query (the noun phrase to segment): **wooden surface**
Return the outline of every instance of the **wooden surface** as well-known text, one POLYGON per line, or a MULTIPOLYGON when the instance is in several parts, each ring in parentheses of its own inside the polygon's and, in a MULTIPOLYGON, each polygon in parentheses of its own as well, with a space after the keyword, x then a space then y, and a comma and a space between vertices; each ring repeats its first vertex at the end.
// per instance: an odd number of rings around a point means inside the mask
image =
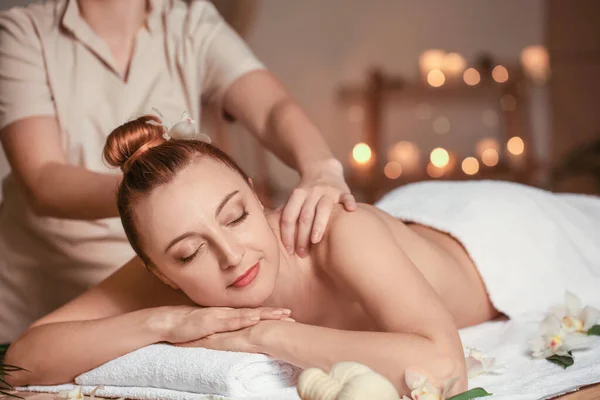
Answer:
MULTIPOLYGON (((560 400, 600 400, 600 384, 596 384, 584 388, 578 391, 555 398, 555 399, 560 400)), ((55 395, 42 393, 17 393, 26 399, 31 400, 53 400, 57 397, 55 395)), ((0 396, 0 400, 9 400, 12 398, 5 396, 0 396)), ((493 396, 489 398, 493 400, 493 396)))

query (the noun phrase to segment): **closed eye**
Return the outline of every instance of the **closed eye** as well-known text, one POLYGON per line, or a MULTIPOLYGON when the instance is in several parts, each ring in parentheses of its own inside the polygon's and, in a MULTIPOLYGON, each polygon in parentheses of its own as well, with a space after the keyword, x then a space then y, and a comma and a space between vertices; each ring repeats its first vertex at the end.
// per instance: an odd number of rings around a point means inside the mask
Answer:
POLYGON ((192 261, 199 253, 199 252, 204 245, 205 244, 201 244, 196 250, 195 252, 188 256, 180 258, 179 261, 184 264, 186 264, 192 261))
POLYGON ((245 209, 240 216, 236 219, 232 221, 227 224, 229 226, 235 226, 239 224, 245 220, 248 216, 249 214, 245 209))

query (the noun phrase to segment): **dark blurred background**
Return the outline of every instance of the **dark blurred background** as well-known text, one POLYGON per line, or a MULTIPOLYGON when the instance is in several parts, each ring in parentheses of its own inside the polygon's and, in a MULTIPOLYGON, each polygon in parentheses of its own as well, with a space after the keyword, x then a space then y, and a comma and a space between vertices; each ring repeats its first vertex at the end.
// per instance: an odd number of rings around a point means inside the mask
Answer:
MULTIPOLYGON (((600 0, 519 0, 301 0, 222 0, 214 2, 230 24, 241 34, 262 61, 282 80, 326 137, 336 156, 344 163, 351 188, 361 200, 371 202, 395 186, 424 179, 501 179, 521 182, 558 191, 600 194, 600 0)), ((268 155, 237 125, 214 119, 203 126, 247 170, 274 204, 280 204, 297 182, 296 174, 268 155)), ((0 8, 28 4, 28 0, 2 0, 0 8)), ((8 171, 6 160, 2 160, 2 175, 8 171)))

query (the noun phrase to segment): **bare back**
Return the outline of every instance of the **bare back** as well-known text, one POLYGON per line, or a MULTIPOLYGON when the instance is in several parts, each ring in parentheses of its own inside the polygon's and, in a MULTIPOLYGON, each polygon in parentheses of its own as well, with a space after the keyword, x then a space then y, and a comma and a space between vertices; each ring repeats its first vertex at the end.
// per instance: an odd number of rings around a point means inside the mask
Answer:
POLYGON ((495 310, 490 301, 476 267, 464 248, 457 240, 447 234, 425 226, 401 221, 373 206, 367 205, 361 205, 386 223, 399 247, 405 252, 440 296, 460 328, 484 322, 497 317, 499 313, 495 310))

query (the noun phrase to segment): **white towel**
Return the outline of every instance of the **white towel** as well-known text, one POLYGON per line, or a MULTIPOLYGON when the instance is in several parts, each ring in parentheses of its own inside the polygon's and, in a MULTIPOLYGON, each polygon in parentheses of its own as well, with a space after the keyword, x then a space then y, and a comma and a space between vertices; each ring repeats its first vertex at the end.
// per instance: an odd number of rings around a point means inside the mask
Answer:
POLYGON ((468 182, 423 182, 404 186, 387 194, 375 205, 399 219, 418 223, 450 234, 462 244, 473 260, 485 285, 491 301, 496 309, 512 318, 525 317, 532 312, 545 311, 550 305, 562 303, 566 290, 576 293, 585 301, 600 303, 600 198, 595 196, 558 194, 514 183, 495 181, 472 181, 468 182))
MULTIPOLYGON (((294 393, 294 386, 301 370, 287 363, 273 359, 265 355, 211 350, 202 348, 185 348, 164 344, 154 344, 137 350, 117 358, 76 377, 75 383, 84 387, 86 394, 98 385, 104 385, 106 390, 97 392, 99 396, 106 395, 139 399, 150 399, 161 398, 179 400, 194 398, 212 398, 198 395, 217 395, 232 399, 261 398, 298 398, 289 396, 294 393)), ((60 387, 30 387, 23 388, 32 391, 47 391, 56 392, 64 389, 60 387)))
POLYGON ((497 362, 505 367, 505 372, 497 375, 481 375, 469 380, 469 388, 482 387, 494 395, 489 399, 496 400, 539 400, 551 398, 575 390, 584 386, 600 382, 600 338, 596 338, 589 349, 572 351, 575 361, 573 365, 565 369, 544 359, 533 359, 528 348, 528 341, 536 332, 539 325, 539 320, 522 321, 509 320, 505 321, 494 321, 461 330, 461 338, 465 347, 473 347, 484 352, 488 356, 495 357, 497 362))
MULTIPOLYGON (((528 350, 528 341, 537 331, 539 320, 533 319, 529 321, 494 321, 461 330, 460 334, 464 347, 472 347, 482 351, 488 356, 495 357, 498 363, 505 367, 505 372, 497 375, 481 375, 469 380, 469 388, 482 387, 494 395, 489 399, 498 400, 540 400, 550 398, 600 381, 600 337, 589 349, 574 351, 575 364, 565 370, 544 359, 533 359, 528 350)), ((127 383, 123 386, 111 386, 105 385, 105 389, 97 391, 98 395, 104 397, 124 397, 133 399, 196 400, 222 399, 251 400, 300 400, 294 387, 285 388, 266 394, 252 396, 228 397, 198 394, 197 390, 189 391, 182 391, 145 386, 135 386, 131 383, 127 384, 131 371, 140 371, 140 366, 133 364, 127 366, 123 364, 121 370, 122 376, 119 380, 127 383)), ((34 386, 17 388, 22 391, 55 392, 72 389, 74 385, 60 385, 58 386, 34 386)), ((97 383, 104 383, 115 378, 106 375, 108 369, 101 367, 88 373, 97 376, 93 381, 97 383)), ((96 385, 87 385, 82 387, 82 393, 89 394, 96 385)), ((163 373, 157 372, 162 383, 165 379, 163 373)), ((161 382, 157 381, 150 384, 156 386, 161 382)))
MULTIPOLYGON (((231 397, 196 393, 150 387, 109 386, 104 386, 104 388, 96 391, 96 396, 104 398, 120 398, 146 400, 152 399, 171 400, 300 400, 295 387, 280 390, 273 393, 250 397, 231 397)), ((52 393, 58 393, 62 391, 69 391, 74 389, 76 385, 70 384, 47 386, 33 386, 16 388, 20 391, 52 393)), ((97 387, 85 385, 80 387, 82 394, 88 395, 97 387)))

